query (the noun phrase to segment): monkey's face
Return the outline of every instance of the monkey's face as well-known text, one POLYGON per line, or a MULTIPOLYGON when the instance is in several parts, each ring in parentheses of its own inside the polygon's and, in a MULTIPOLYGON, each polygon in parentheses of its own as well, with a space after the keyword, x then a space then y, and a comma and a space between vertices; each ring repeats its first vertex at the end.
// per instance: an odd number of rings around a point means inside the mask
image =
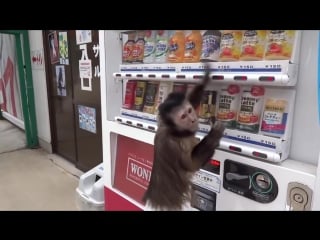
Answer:
POLYGON ((193 132, 196 132, 198 129, 198 117, 192 105, 187 101, 185 101, 182 105, 174 109, 171 114, 171 117, 177 128, 177 130, 183 131, 186 130, 193 132))

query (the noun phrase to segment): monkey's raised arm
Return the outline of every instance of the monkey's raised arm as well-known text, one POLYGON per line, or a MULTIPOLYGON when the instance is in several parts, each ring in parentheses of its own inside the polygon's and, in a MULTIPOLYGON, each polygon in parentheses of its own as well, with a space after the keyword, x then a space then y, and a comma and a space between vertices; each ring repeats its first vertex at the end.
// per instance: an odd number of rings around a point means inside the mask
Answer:
POLYGON ((203 96, 204 91, 206 87, 209 82, 210 79, 209 76, 210 73, 209 66, 206 66, 206 69, 204 77, 201 84, 199 84, 196 86, 194 88, 191 92, 188 97, 188 99, 193 107, 196 109, 199 106, 203 96))

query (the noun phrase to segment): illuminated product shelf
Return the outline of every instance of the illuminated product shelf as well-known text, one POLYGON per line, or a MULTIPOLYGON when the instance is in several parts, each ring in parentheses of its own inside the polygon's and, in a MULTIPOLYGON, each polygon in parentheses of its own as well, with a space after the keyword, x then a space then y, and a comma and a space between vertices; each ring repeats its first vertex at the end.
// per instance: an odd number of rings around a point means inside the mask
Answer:
POLYGON ((297 73, 298 65, 288 60, 274 60, 272 61, 249 61, 227 62, 195 63, 156 64, 134 64, 120 65, 120 71, 113 74, 114 79, 119 79, 157 81, 191 82, 190 83, 198 82, 203 76, 205 67, 210 68, 211 72, 210 77, 212 81, 222 83, 253 84, 279 86, 295 86, 297 79, 297 73))
MULTIPOLYGON (((219 149, 225 150, 252 157, 267 161, 276 162, 280 162, 288 158, 290 139, 276 137, 266 136, 265 135, 252 133, 234 129, 225 129, 223 138, 221 139, 219 149)), ((114 118, 116 122, 136 128, 134 131, 141 129, 149 131, 153 133, 157 131, 157 127, 156 116, 151 114, 131 110, 123 109, 121 111, 121 115, 114 118)), ((196 136, 201 140, 209 131, 211 126, 203 124, 199 124, 199 130, 196 136)), ((130 131, 125 134, 130 136, 130 131)))

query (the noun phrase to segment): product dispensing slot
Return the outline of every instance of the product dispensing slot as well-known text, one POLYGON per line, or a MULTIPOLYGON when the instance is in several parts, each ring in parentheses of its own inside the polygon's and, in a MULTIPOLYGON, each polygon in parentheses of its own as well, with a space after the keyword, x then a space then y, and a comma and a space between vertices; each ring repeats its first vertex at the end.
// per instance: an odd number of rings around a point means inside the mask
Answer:
POLYGON ((223 80, 224 78, 224 76, 222 75, 214 75, 213 77, 212 75, 212 80, 223 80))
POLYGON ((234 76, 234 80, 238 80, 243 81, 247 80, 247 76, 234 76))

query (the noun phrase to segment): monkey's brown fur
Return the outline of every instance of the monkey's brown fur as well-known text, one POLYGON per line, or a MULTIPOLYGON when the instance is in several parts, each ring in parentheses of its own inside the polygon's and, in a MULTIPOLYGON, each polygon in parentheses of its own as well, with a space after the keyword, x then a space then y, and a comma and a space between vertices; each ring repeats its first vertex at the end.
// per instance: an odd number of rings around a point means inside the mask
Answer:
MULTIPOLYGON (((219 145, 220 140, 223 134, 224 128, 221 123, 216 122, 207 135, 200 142, 195 136, 195 132, 189 132, 185 129, 182 133, 177 130, 174 125, 168 117, 169 112, 166 112, 166 108, 170 103, 169 97, 160 105, 159 109, 163 112, 159 111, 159 124, 154 141, 154 158, 152 172, 150 182, 147 190, 142 200, 148 203, 152 208, 162 210, 180 210, 184 204, 190 201, 189 196, 191 184, 191 179, 194 172, 198 170, 210 160, 215 150, 219 145)), ((201 84, 197 85, 189 95, 184 97, 191 103, 195 110, 199 105, 206 86, 209 81, 209 71, 207 71, 201 84)))

